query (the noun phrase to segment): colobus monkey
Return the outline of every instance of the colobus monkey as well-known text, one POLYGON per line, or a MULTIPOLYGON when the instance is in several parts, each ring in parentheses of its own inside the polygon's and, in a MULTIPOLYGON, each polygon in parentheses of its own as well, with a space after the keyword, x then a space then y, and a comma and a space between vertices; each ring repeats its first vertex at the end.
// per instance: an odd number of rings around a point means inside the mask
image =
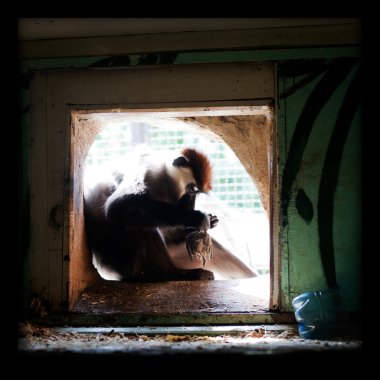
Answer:
POLYGON ((216 226, 218 218, 195 209, 195 200, 198 193, 211 191, 212 169, 209 160, 203 153, 191 148, 185 148, 179 157, 163 162, 156 160, 142 163, 142 167, 134 167, 135 174, 129 173, 114 173, 109 181, 100 182, 90 189, 85 189, 84 204, 85 224, 89 248, 92 253, 93 263, 102 277, 109 280, 130 281, 149 281, 214 279, 214 270, 226 278, 245 278, 257 275, 235 256, 212 238, 213 256, 202 269, 201 264, 190 260, 185 243, 187 229, 191 228, 205 231, 216 226))

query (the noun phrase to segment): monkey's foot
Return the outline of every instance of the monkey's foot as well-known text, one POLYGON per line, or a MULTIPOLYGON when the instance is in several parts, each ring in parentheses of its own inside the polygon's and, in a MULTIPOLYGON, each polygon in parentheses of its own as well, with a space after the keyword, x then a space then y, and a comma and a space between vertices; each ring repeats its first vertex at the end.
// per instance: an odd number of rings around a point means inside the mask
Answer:
POLYGON ((198 269, 190 269, 180 270, 183 274, 183 279, 186 280, 214 280, 214 276, 213 272, 200 268, 196 268, 198 269))
POLYGON ((212 241, 210 236, 205 232, 196 230, 189 233, 186 237, 186 247, 191 261, 196 257, 198 261, 202 261, 203 267, 206 262, 206 258, 211 259, 212 257, 212 241))

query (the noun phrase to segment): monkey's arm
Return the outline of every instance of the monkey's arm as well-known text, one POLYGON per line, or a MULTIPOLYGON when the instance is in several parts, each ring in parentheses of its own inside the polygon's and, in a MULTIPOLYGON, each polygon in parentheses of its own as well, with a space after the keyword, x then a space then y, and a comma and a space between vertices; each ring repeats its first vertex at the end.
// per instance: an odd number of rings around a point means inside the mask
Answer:
POLYGON ((202 230, 206 230, 210 228, 210 216, 200 211, 188 209, 177 205, 152 199, 148 194, 128 194, 120 197, 110 197, 105 206, 105 214, 108 221, 115 224, 121 224, 132 227, 141 228, 175 226, 182 226, 198 228, 202 230))

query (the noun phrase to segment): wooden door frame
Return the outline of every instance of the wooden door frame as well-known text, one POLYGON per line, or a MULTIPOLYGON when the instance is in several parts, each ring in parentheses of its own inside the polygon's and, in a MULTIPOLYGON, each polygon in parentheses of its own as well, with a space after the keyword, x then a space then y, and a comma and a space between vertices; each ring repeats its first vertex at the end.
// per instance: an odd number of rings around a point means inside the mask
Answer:
MULTIPOLYGON (((62 312, 68 310, 69 294, 69 275, 70 249, 70 226, 74 209, 72 204, 73 194, 76 190, 73 185, 73 157, 74 153, 72 141, 72 117, 83 112, 107 111, 118 112, 125 110, 152 110, 194 108, 198 107, 204 110, 235 106, 269 105, 273 107, 275 96, 275 83, 274 64, 270 62, 246 62, 185 65, 171 65, 104 70, 88 69, 45 71, 36 72, 31 84, 31 148, 30 152, 31 222, 31 292, 49 301, 52 311, 62 312)), ((271 278, 271 305, 279 306, 279 279, 277 275, 275 283, 271 278)), ((271 243, 271 270, 280 273, 278 260, 272 260, 280 254, 278 244, 271 243)), ((278 201, 271 199, 273 215, 278 215, 278 201)), ((273 224, 279 223, 271 219, 271 232, 274 233, 273 224)), ((276 165, 277 159, 271 161, 276 165)))

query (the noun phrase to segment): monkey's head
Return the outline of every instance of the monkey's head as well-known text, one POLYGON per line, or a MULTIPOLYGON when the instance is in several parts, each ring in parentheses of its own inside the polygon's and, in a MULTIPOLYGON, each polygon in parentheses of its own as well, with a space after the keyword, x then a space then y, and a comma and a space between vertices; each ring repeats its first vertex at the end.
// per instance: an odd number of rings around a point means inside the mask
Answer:
POLYGON ((156 157, 151 163, 144 176, 145 184, 149 190, 150 195, 155 199, 172 203, 180 203, 184 206, 193 208, 196 196, 200 193, 206 193, 212 189, 212 169, 211 164, 206 155, 192 148, 185 148, 180 152, 181 156, 168 160, 168 156, 162 163, 162 157, 156 157))
POLYGON ((177 184, 179 198, 181 198, 185 195, 190 196, 193 198, 199 193, 208 193, 212 188, 212 169, 211 164, 206 155, 192 148, 186 148, 181 151, 181 156, 175 159, 172 163, 172 169, 169 171, 171 176, 177 184))
POLYGON ((189 184, 197 187, 199 192, 208 193, 212 188, 212 167, 210 162, 207 156, 201 152, 196 150, 192 148, 186 148, 181 151, 182 156, 175 159, 172 164, 175 167, 179 169, 187 169, 190 175, 188 179, 189 182, 194 182, 189 184))

